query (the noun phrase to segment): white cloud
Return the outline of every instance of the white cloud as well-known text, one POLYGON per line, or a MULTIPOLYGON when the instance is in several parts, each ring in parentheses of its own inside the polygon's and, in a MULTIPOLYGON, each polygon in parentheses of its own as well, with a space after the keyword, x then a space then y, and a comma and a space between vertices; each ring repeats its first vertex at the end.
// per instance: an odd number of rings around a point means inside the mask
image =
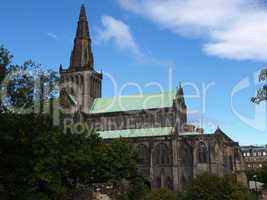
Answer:
POLYGON ((259 0, 117 0, 122 8, 149 19, 158 24, 162 27, 170 30, 178 34, 187 36, 202 37, 206 39, 206 43, 203 45, 203 49, 207 54, 225 58, 234 59, 267 60, 267 9, 262 5, 261 5, 259 0))
POLYGON ((122 21, 114 18, 110 16, 103 16, 102 19, 102 23, 103 27, 102 28, 98 30, 98 40, 102 42, 113 41, 114 41, 117 46, 118 47, 123 50, 129 50, 133 53, 139 57, 140 53, 138 46, 135 41, 133 35, 131 34, 129 26, 122 21))
POLYGON ((55 40, 58 40, 58 37, 55 33, 51 32, 47 32, 46 35, 51 38, 55 40))
POLYGON ((153 57, 152 53, 148 51, 147 52, 141 51, 137 43, 136 42, 132 33, 129 26, 124 22, 120 20, 114 18, 110 16, 103 16, 102 19, 102 27, 98 29, 97 34, 97 43, 101 43, 106 42, 113 41, 119 49, 124 50, 130 51, 133 54, 134 58, 138 63, 143 64, 147 64, 147 63, 155 65, 163 65, 170 66, 172 63, 172 61, 164 61, 153 57))

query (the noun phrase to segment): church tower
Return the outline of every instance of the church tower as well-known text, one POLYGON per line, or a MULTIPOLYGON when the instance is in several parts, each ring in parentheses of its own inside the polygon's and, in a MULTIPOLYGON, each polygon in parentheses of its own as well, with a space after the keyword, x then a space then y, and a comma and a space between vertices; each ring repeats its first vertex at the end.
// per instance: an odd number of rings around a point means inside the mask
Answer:
POLYGON ((88 22, 84 4, 81 7, 77 29, 76 34, 74 41, 74 46, 71 55, 69 68, 65 70, 60 66, 61 89, 60 93, 61 103, 62 107, 80 109, 84 112, 88 112, 95 98, 101 98, 102 74, 95 71, 94 66, 94 62, 92 50, 91 45, 91 38, 90 38, 88 22), (68 105, 71 104, 67 101, 71 101, 72 105, 68 105))

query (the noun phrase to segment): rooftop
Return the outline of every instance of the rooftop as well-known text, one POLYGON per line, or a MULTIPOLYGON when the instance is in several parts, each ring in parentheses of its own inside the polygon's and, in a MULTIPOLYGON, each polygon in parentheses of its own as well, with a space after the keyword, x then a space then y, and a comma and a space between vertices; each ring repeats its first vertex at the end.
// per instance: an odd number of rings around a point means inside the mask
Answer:
POLYGON ((105 131, 98 131, 99 135, 104 139, 110 139, 123 138, 127 138, 146 137, 154 137, 167 136, 171 134, 173 127, 161 127, 159 128, 155 128, 137 129, 129 129, 123 130, 105 131))
POLYGON ((253 151, 251 152, 263 151, 267 152, 267 145, 263 146, 256 146, 250 145, 252 146, 242 146, 241 149, 243 151, 253 151))
POLYGON ((105 98, 99 98, 95 99, 92 107, 91 108, 90 113, 102 113, 113 112, 128 111, 141 110, 159 108, 169 108, 173 106, 173 100, 175 99, 176 91, 173 91, 169 92, 156 93, 146 94, 135 95, 125 96, 121 96, 105 98))

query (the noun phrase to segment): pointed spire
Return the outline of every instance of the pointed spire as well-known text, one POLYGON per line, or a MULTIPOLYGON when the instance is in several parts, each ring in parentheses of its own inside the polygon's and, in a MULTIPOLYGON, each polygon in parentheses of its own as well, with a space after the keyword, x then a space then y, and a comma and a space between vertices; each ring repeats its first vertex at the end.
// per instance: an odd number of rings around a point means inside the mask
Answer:
POLYGON ((179 85, 177 93, 178 98, 179 97, 183 97, 184 95, 183 86, 182 88, 182 83, 180 80, 179 85))
POLYGON ((179 85, 177 88, 176 96, 176 100, 180 103, 178 104, 182 104, 185 108, 186 107, 184 95, 184 91, 182 86, 182 82, 180 80, 179 85))
POLYGON ((84 4, 82 4, 79 17, 78 25, 74 42, 74 47, 72 52, 70 64, 70 68, 77 68, 93 69, 94 62, 93 60, 93 56, 91 46, 91 40, 89 32, 88 22, 86 14, 86 12, 84 4))
POLYGON ((81 6, 80 12, 79 21, 83 21, 83 20, 87 21, 87 19, 85 7, 83 3, 81 6))
POLYGON ((82 4, 80 11, 79 21, 78 22, 78 26, 76 34, 76 38, 85 39, 90 39, 89 32, 88 23, 87 19, 86 12, 84 4, 82 4))

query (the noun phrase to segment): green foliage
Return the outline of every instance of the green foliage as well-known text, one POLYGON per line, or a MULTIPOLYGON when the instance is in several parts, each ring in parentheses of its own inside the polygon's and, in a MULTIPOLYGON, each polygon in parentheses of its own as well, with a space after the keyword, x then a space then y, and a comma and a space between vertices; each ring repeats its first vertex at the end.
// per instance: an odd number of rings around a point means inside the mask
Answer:
POLYGON ((25 62, 21 65, 11 63, 13 57, 8 50, 1 46, 0 47, 0 74, 1 96, 1 100, 3 100, 0 105, 1 107, 1 112, 6 111, 16 112, 19 113, 32 111, 34 103, 40 103, 40 111, 43 112, 43 102, 54 97, 58 95, 58 87, 59 78, 57 73, 51 70, 45 71, 42 70, 40 65, 36 64, 30 60, 25 62))
POLYGON ((130 183, 129 188, 123 194, 119 196, 119 200, 143 200, 144 197, 148 194, 150 189, 146 183, 147 181, 143 178, 145 177, 139 176, 137 176, 128 180, 130 183))
POLYGON ((163 188, 162 189, 156 190, 153 191, 144 198, 144 200, 176 200, 176 196, 175 193, 167 189, 163 188))
MULTIPOLYGON (((56 95, 57 91, 56 87, 59 80, 56 72, 50 71, 45 72, 41 70, 41 66, 31 61, 27 61, 20 65, 10 65, 7 70, 8 74, 8 82, 5 83, 4 87, 6 88, 5 105, 9 107, 9 110, 19 112, 25 112, 25 109, 33 108, 34 103, 42 102, 50 98, 52 98, 56 95)), ((43 111, 43 108, 40 109, 43 111)))
POLYGON ((265 189, 267 186, 267 163, 265 163, 262 168, 261 168, 254 170, 249 170, 245 173, 247 173, 248 180, 254 180, 253 176, 256 175, 257 177, 257 181, 264 183, 265 189))
POLYGON ((7 68, 8 66, 11 62, 12 56, 9 51, 2 46, 0 46, 0 112, 1 114, 4 110, 4 109, 2 105, 2 83, 6 75, 7 68))
POLYGON ((235 182, 232 177, 224 177, 222 178, 214 175, 206 174, 202 174, 193 180, 191 184, 187 188, 184 200, 193 200, 191 199, 198 200, 245 200, 249 199, 249 193, 247 189, 240 185, 236 183, 235 182))
POLYGON ((0 85, 5 76, 8 65, 11 63, 12 56, 9 51, 2 46, 0 46, 0 85))
POLYGON ((0 191, 1 195, 7 196, 7 199, 25 200, 46 199, 54 199, 59 195, 63 193, 75 190, 81 186, 88 187, 95 183, 103 183, 109 181, 119 181, 133 177, 137 174, 135 163, 135 154, 130 146, 122 141, 117 141, 113 143, 109 144, 104 143, 98 135, 91 133, 74 134, 70 133, 63 134, 57 127, 53 127, 49 116, 38 115, 24 115, 2 114, 0 118, 0 184, 3 188, 3 192, 0 191))
POLYGON ((248 196, 248 200, 258 200, 257 195, 254 193, 249 193, 248 196))
POLYGON ((30 61, 26 62, 21 66, 19 65, 11 65, 9 69, 8 70, 9 77, 8 78, 8 82, 5 86, 7 90, 5 102, 5 104, 11 106, 15 108, 19 108, 24 109, 28 108, 33 105, 34 95, 34 78, 30 73, 30 69, 28 68, 32 68, 36 67, 35 64, 30 61))
POLYGON ((105 161, 108 165, 113 167, 110 170, 110 178, 114 180, 117 180, 118 178, 122 179, 123 178, 130 179, 137 176, 137 172, 136 174, 137 169, 136 164, 137 166, 137 161, 138 157, 132 146, 127 143, 127 141, 124 141, 120 139, 119 140, 115 140, 110 144, 108 146, 108 151, 109 153, 105 161), (120 160, 120 162, 116 163, 117 160, 120 160), (115 177, 111 177, 114 176, 115 174, 115 177))
POLYGON ((70 192, 87 189, 96 183, 102 183, 111 182, 118 185, 123 180, 128 180, 133 184, 136 180, 137 174, 136 163, 137 157, 131 146, 122 140, 118 140, 108 144, 104 143, 100 137, 93 132, 87 132, 76 134, 69 132, 63 134, 58 127, 52 126, 52 121, 51 116, 30 114, 26 114, 25 109, 33 109, 33 104, 37 102, 40 103, 40 111, 42 111, 43 102, 56 96, 58 79, 57 74, 51 71, 43 72, 40 67, 31 61, 27 61, 22 65, 11 65, 10 62, 11 57, 8 51, 1 47, 0 50, 0 62, 2 75, 8 73, 8 82, 4 85, 6 89, 6 94, 4 103, 6 110, 0 116, 0 198, 21 200, 52 199, 70 192))
POLYGON ((263 182, 265 184, 265 188, 267 188, 267 163, 266 166, 265 164, 261 170, 260 169, 259 177, 259 181, 263 182))
MULTIPOLYGON (((231 176, 220 177, 206 173, 201 175, 200 175, 194 179, 185 187, 185 191, 183 192, 176 193, 167 189, 163 188, 158 190, 154 190, 146 194, 141 197, 136 198, 136 200, 254 200, 256 199, 255 195, 251 194, 248 189, 236 183, 231 176)), ((127 200, 132 198, 126 198, 122 200, 127 200)))

